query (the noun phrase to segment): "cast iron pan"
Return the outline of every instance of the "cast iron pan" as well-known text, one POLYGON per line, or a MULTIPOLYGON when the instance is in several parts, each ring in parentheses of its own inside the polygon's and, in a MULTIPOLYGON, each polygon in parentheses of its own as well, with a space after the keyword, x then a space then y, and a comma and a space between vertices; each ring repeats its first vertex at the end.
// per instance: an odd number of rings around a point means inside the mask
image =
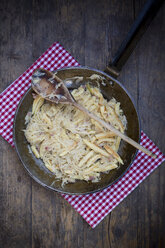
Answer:
MULTIPOLYGON (((124 165, 120 165, 117 169, 111 171, 107 174, 102 174, 100 182, 94 183, 78 180, 74 183, 69 183, 62 187, 61 182, 55 178, 54 174, 45 167, 42 160, 38 159, 31 153, 29 153, 28 143, 24 135, 25 123, 25 117, 28 111, 31 110, 33 100, 31 87, 26 93, 19 104, 15 115, 14 126, 14 143, 19 157, 25 168, 33 179, 45 187, 59 192, 71 194, 84 194, 93 193, 105 188, 117 181, 128 169, 136 156, 137 150, 126 142, 122 141, 119 149, 119 153, 124 162, 124 165)), ((137 142, 139 142, 140 132, 139 118, 132 99, 127 91, 115 78, 118 74, 119 71, 131 52, 133 47, 136 45, 137 37, 139 38, 147 27, 156 12, 156 8, 158 1, 149 1, 145 6, 122 45, 117 54, 113 62, 106 68, 106 72, 110 73, 113 77, 104 72, 86 67, 79 67, 65 68, 57 71, 57 76, 62 79, 70 78, 76 76, 83 76, 83 82, 80 83, 84 85, 87 81, 87 77, 89 77, 93 74, 97 74, 103 76, 105 79, 105 85, 100 85, 101 91, 105 98, 109 100, 113 97, 120 102, 128 123, 127 126, 126 135, 128 136, 137 142), (147 25, 145 24, 147 19, 147 25), (138 34, 140 29, 140 35, 138 34)), ((78 88, 81 84, 73 84, 70 87, 70 91, 74 88, 78 88)))

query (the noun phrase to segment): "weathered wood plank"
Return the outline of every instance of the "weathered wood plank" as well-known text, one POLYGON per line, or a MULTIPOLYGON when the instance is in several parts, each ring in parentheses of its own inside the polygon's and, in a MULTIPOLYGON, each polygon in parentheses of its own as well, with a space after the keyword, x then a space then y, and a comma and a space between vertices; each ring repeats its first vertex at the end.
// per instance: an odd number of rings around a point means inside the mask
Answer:
MULTIPOLYGON (((137 220, 136 222, 137 215, 136 208, 134 207, 137 203, 137 191, 134 191, 134 193, 130 195, 117 207, 113 210, 111 214, 110 225, 110 241, 111 247, 136 247, 137 237, 136 239, 137 220)), ((134 5, 133 1, 129 1, 126 5, 125 2, 119 3, 115 3, 115 8, 118 4, 117 10, 118 16, 114 16, 111 20, 111 27, 112 33, 111 31, 112 38, 111 36, 113 47, 113 51, 112 55, 113 57, 123 39, 129 30, 134 20, 134 5)), ((123 68, 118 79, 124 86, 129 92, 134 100, 136 107, 138 104, 137 100, 138 84, 138 80, 136 71, 137 67, 136 50, 131 56, 123 68)))
MULTIPOLYGON (((33 182, 32 190, 33 188, 32 207, 33 212, 32 223, 33 232, 32 241, 32 247, 67 247, 83 247, 83 220, 67 202, 58 194, 48 191, 40 186, 33 182)), ((84 62, 84 39, 82 29, 84 24, 83 11, 84 2, 78 4, 66 1, 53 1, 49 4, 43 0, 39 2, 35 1, 33 7, 33 54, 35 58, 39 56, 49 46, 56 41, 60 41, 60 43, 82 63, 84 62)))
MULTIPOLYGON (((31 180, 23 168, 13 148, 1 139, 0 146, 1 155, 0 164, 0 231, 0 247, 13 247, 11 248, 20 247, 31 247, 31 180)), ((18 1, 1 1, 0 6, 1 15, 0 16, 0 48, 1 52, 0 55, 0 86, 1 90, 5 89, 8 85, 18 77, 31 63, 31 44, 32 36, 29 31, 29 27, 31 18, 31 1, 26 2, 23 7, 18 1)))
MULTIPOLYGON (((164 96, 165 92, 164 83, 165 75, 162 68, 165 68, 165 56, 164 52, 165 36, 164 28, 165 22, 165 5, 159 12, 144 36, 139 48, 138 79, 139 77, 139 109, 143 128, 158 146, 165 152, 164 146, 165 132, 165 114, 164 109, 165 105, 164 96)), ((164 194, 162 191, 162 183, 164 176, 165 169, 163 165, 157 171, 144 182, 144 187, 139 187, 139 200, 144 197, 138 210, 138 234, 139 244, 144 244, 145 247, 162 247, 165 242, 165 238, 163 234, 163 231, 165 227, 162 221, 165 217, 163 207, 165 203, 164 194), (159 217, 161 213, 161 218, 159 217)))

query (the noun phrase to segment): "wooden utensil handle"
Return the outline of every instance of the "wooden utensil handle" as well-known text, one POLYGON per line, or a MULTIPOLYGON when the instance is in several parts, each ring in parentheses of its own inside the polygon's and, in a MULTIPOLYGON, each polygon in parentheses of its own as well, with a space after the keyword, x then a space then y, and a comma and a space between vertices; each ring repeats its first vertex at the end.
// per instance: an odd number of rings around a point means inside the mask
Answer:
POLYGON ((134 147, 148 155, 154 158, 158 157, 150 151, 145 148, 127 136, 125 135, 115 128, 110 124, 104 121, 95 115, 91 112, 89 111, 81 105, 76 102, 74 102, 73 105, 80 110, 86 114, 91 118, 95 120, 101 124, 101 125, 114 133, 122 139, 133 146, 134 147))

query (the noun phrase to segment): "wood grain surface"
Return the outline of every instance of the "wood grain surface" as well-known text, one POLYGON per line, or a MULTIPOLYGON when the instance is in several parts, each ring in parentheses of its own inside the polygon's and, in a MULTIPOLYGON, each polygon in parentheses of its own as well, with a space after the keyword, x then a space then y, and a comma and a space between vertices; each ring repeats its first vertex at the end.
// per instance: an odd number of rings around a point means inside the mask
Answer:
MULTIPOLYGON (((76 247, 99 248, 135 248, 165 248, 165 164, 163 164, 142 183, 93 230, 72 207, 58 194, 47 190, 35 182, 27 175, 14 150, 7 142, 0 138, 0 248, 72 248, 76 247)), ((21 74, 53 43, 58 40, 78 61, 81 65, 85 65, 103 70, 115 53, 118 47, 128 31, 144 3, 144 0, 93 0, 89 1, 63 0, 52 0, 48 1, 40 0, 0 0, 0 92, 4 89, 21 74)), ((165 148, 164 144, 165 138, 165 15, 165 6, 163 6, 124 67, 120 75, 119 79, 128 90, 133 97, 140 114, 142 128, 165 154, 165 148)))

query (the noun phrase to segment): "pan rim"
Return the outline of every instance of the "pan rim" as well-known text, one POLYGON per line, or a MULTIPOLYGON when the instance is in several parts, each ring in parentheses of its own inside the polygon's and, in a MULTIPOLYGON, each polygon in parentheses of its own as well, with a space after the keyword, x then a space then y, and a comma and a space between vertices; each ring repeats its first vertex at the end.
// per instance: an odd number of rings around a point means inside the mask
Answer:
MULTIPOLYGON (((24 169, 26 170, 33 180, 34 180, 42 186, 47 189, 52 190, 58 193, 71 195, 86 195, 95 193, 103 190, 109 187, 115 183, 123 177, 125 173, 129 170, 135 159, 137 155, 138 151, 138 149, 136 149, 131 162, 125 171, 111 183, 107 185, 92 191, 88 192, 80 192, 76 193, 63 191, 59 189, 56 189, 51 186, 49 186, 44 183, 31 173, 31 172, 27 167, 22 159, 21 154, 20 156, 19 150, 17 146, 16 137, 16 120, 19 109, 26 95, 30 92, 31 88, 31 86, 25 93, 19 103, 16 110, 14 118, 13 129, 13 139, 15 148, 18 156, 20 160, 23 165, 24 169)), ((114 81, 126 92, 132 102, 138 118, 139 129, 138 138, 138 143, 140 143, 141 137, 141 124, 140 117, 133 98, 124 86, 117 80, 108 74, 100 70, 96 69, 86 66, 74 66, 72 67, 66 67, 58 69, 53 72, 55 72, 74 69, 80 69, 91 70, 102 74, 114 81)))

